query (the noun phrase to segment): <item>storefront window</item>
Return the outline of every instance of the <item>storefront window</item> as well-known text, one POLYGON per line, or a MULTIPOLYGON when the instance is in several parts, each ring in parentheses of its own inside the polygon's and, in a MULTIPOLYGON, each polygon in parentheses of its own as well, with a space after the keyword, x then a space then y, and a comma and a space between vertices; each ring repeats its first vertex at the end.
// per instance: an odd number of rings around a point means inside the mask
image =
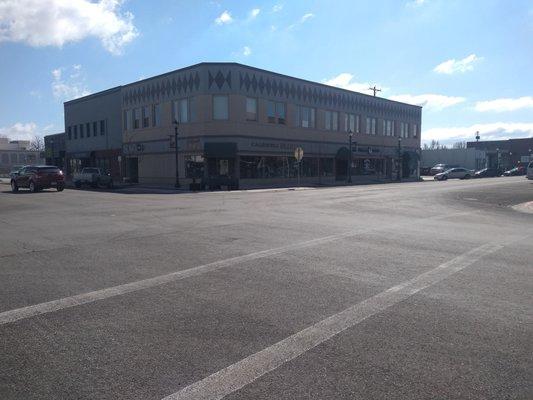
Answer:
MULTIPOLYGON (((296 160, 291 156, 270 156, 266 157, 256 156, 240 156, 240 175, 241 179, 263 179, 286 178, 293 178, 297 176, 298 172, 296 160)), ((304 157, 301 163, 300 171, 301 177, 315 177, 319 176, 319 170, 321 176, 333 176, 333 166, 334 162, 333 158, 324 158, 320 159, 316 157, 304 157)))

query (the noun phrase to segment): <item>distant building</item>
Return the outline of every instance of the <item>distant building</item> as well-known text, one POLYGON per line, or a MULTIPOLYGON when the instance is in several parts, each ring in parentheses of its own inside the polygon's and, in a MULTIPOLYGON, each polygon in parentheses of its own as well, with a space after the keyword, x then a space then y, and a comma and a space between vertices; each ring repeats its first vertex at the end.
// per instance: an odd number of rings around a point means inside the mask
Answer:
POLYGON ((30 141, 18 140, 10 140, 7 138, 0 138, 0 173, 4 174, 10 171, 13 167, 18 165, 39 164, 45 163, 42 157, 39 151, 29 150, 30 145, 30 141))
POLYGON ((477 170, 485 168, 487 162, 486 157, 486 151, 473 148, 452 149, 444 148, 442 149, 423 149, 421 152, 421 165, 425 167, 432 167, 439 163, 458 166, 470 169, 477 170))
POLYGON ((59 167, 64 170, 65 168, 65 156, 66 152, 65 133, 59 133, 55 134, 48 135, 44 137, 45 151, 46 165, 54 165, 59 167))
POLYGON ((506 140, 486 141, 479 141, 467 142, 467 148, 481 150, 485 151, 487 162, 486 161, 487 167, 504 169, 505 170, 515 167, 520 163, 525 163, 533 159, 533 137, 529 138, 511 139, 506 140))
POLYGON ((225 185, 275 185, 296 182, 298 166, 293 153, 300 146, 305 154, 299 167, 302 182, 317 183, 346 182, 349 170, 356 179, 396 180, 399 175, 406 179, 417 179, 420 145, 421 107, 333 87, 235 63, 202 63, 98 93, 65 103, 66 153, 69 173, 85 166, 105 166, 133 182, 170 184, 174 182, 176 169, 173 121, 179 121, 179 177, 185 185, 195 177, 209 186, 225 185), (348 148, 350 131, 352 135, 352 148, 348 148))

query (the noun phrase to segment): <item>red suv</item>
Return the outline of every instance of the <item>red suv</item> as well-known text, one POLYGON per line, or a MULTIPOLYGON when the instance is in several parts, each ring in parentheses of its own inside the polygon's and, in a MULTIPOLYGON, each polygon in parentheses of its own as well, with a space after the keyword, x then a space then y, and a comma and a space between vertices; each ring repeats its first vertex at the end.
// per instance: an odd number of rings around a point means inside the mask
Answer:
POLYGON ((25 166, 13 175, 11 181, 11 186, 12 192, 17 192, 19 188, 29 188, 30 192, 36 192, 42 189, 55 187, 58 191, 62 191, 65 186, 64 176, 62 171, 56 166, 25 166))

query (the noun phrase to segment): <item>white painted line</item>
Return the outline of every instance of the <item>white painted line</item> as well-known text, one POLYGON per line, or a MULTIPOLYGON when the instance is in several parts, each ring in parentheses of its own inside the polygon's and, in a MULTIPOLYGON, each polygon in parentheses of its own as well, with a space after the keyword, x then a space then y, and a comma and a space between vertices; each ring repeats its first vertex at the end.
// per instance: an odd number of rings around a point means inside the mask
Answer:
POLYGON ((210 400, 221 399, 251 383, 266 374, 301 355, 347 329, 354 326, 368 318, 408 298, 418 292, 437 283, 472 264, 485 255, 495 252, 505 246, 498 244, 486 244, 476 248, 408 281, 392 287, 387 290, 327 318, 275 344, 245 358, 223 369, 164 398, 163 400, 210 400))
POLYGON ((333 235, 276 248, 257 252, 222 260, 167 274, 134 282, 63 298, 47 302, 11 310, 0 313, 0 325, 14 322, 23 319, 89 303, 153 287, 218 270, 226 267, 245 262, 259 259, 295 250, 327 243, 341 239, 355 236, 359 234, 366 233, 366 231, 359 230, 333 235))
MULTIPOLYGON (((11 310, 0 313, 0 325, 14 322, 19 320, 53 312, 133 292, 200 275, 248 261, 256 260, 291 251, 323 244, 380 230, 375 228, 365 230, 349 231, 341 234, 337 234, 289 245, 217 261, 188 269, 125 284, 59 299, 11 310)), ((422 219, 424 220, 435 220, 476 213, 478 211, 468 211, 445 215, 437 215, 422 219)), ((412 224, 415 222, 390 224, 384 228, 399 227, 412 224)))

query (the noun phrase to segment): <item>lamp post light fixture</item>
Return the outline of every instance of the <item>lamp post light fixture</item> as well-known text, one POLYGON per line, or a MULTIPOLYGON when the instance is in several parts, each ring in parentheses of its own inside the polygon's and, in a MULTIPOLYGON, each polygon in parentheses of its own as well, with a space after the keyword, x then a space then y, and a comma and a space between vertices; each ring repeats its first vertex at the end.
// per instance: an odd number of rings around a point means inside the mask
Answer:
POLYGON ((401 146, 402 138, 400 137, 398 137, 398 157, 397 176, 397 181, 401 181, 401 166, 402 168, 401 146))
POLYGON ((349 138, 349 153, 348 172, 348 183, 352 183, 352 143, 353 133, 350 129, 348 134, 349 138))
POLYGON ((179 162, 178 155, 178 128, 179 124, 177 120, 175 119, 173 123, 174 127, 174 132, 175 152, 175 165, 176 163, 175 172, 175 188, 180 188, 179 177, 179 173, 178 160, 179 162))

